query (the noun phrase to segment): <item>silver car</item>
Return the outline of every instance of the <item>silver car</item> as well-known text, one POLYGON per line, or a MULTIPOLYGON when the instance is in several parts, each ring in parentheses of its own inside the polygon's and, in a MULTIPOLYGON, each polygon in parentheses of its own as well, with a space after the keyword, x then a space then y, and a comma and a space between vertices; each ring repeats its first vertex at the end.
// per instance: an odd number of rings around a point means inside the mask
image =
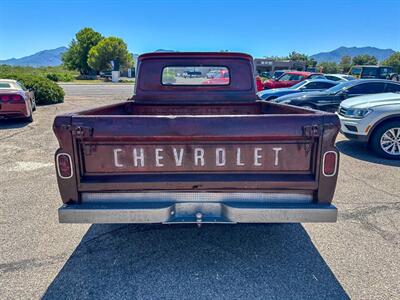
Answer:
POLYGON ((399 92, 384 93, 361 96, 348 99, 342 102, 339 108, 338 114, 341 122, 341 131, 348 139, 369 143, 372 149, 381 156, 390 159, 400 159, 400 84, 399 87, 399 92))

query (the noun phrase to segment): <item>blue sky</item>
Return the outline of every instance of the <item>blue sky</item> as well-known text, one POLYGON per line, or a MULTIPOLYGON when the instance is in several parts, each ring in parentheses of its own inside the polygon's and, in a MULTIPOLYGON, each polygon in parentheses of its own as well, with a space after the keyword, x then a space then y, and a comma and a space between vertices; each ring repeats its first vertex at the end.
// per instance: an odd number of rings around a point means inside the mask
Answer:
POLYGON ((256 57, 275 55, 286 55, 293 50, 309 54, 332 50, 340 46, 371 46, 400 50, 400 0, 361 0, 299 1, 291 0, 277 1, 257 0, 241 1, 237 0, 223 1, 213 0, 194 1, 173 0, 123 1, 109 0, 105 1, 73 0, 0 0, 0 59, 25 56, 41 50, 67 46, 78 30, 85 26, 92 27, 106 36, 119 36, 127 42, 129 50, 134 53, 150 52, 160 48, 183 51, 217 51, 224 49, 249 53, 256 57))

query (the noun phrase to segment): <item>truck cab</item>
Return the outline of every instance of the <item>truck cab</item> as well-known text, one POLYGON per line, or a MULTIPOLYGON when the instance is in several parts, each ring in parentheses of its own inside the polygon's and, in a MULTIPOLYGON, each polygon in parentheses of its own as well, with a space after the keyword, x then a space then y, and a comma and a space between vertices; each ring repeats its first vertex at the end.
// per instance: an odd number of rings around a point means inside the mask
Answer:
POLYGON ((56 172, 62 204, 58 212, 60 223, 245 223, 303 222, 336 222, 337 210, 332 203, 338 172, 339 154, 334 145, 340 126, 339 119, 335 114, 262 101, 257 98, 252 56, 243 53, 195 52, 141 54, 138 60, 135 93, 130 100, 107 106, 56 116, 53 127, 60 146, 55 155, 56 172), (225 80, 211 81, 206 76, 214 70, 223 71, 225 80), (196 77, 181 76, 189 72, 198 72, 196 77))

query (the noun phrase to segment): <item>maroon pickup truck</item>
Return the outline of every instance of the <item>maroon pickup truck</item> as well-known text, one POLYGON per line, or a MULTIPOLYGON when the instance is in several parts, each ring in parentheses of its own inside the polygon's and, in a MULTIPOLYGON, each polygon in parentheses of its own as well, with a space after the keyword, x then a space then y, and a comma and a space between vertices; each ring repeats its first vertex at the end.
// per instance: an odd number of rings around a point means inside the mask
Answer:
POLYGON ((336 222, 338 210, 331 204, 336 186, 339 155, 334 145, 339 129, 339 120, 335 114, 257 100, 253 61, 251 56, 239 53, 153 53, 141 55, 138 60, 135 94, 129 101, 79 112, 60 115, 55 118, 54 130, 60 145, 55 156, 58 183, 63 204, 59 210, 59 220, 63 223, 260 223, 281 222, 336 222), (229 74, 226 81, 207 81, 207 72, 225 71, 229 74), (200 73, 195 79, 180 75, 190 71, 200 73))

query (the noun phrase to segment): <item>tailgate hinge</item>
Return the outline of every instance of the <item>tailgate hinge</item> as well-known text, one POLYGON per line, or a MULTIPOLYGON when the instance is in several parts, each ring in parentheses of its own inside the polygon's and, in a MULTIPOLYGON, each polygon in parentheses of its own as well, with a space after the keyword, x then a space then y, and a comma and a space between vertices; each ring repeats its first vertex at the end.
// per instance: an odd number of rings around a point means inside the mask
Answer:
MULTIPOLYGON (((65 129, 70 131, 73 137, 78 140, 82 141, 82 139, 85 138, 91 137, 93 134, 93 128, 85 126, 73 125, 67 125, 66 124, 65 129)), ((96 151, 96 145, 90 144, 82 144, 82 142, 81 143, 83 150, 83 151, 86 155, 90 155, 91 153, 96 151)))
MULTIPOLYGON (((313 140, 321 136, 323 131, 323 126, 321 125, 305 125, 307 126, 303 126, 303 137, 304 137, 309 140, 313 140)), ((306 153, 310 152, 312 147, 312 143, 304 143, 304 148, 306 152, 306 153)))

